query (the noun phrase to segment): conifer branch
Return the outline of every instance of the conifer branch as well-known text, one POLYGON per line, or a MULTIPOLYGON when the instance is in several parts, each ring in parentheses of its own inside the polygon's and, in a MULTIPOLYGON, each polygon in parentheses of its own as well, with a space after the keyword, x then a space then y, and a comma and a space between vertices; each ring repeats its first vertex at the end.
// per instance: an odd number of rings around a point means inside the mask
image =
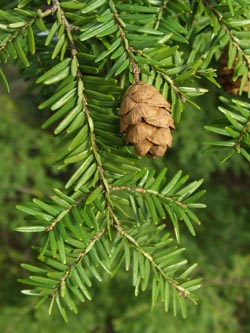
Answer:
POLYGON ((92 241, 88 244, 86 248, 85 248, 80 252, 76 258, 68 267, 63 274, 63 275, 60 279, 60 281, 50 295, 52 297, 56 296, 56 295, 59 291, 61 287, 61 283, 66 281, 67 279, 70 275, 71 271, 77 267, 81 262, 84 257, 88 254, 95 245, 96 242, 99 241, 105 232, 107 228, 103 228, 95 234, 95 235, 92 239, 92 241))
POLYGON ((65 209, 60 213, 58 215, 46 229, 47 232, 52 231, 59 222, 68 214, 72 211, 72 209, 76 207, 86 199, 86 194, 85 196, 77 200, 77 202, 71 205, 66 209, 65 209))
POLYGON ((28 28, 26 27, 31 26, 35 23, 35 19, 33 19, 28 22, 24 23, 24 25, 20 28, 15 29, 12 35, 11 33, 5 41, 4 39, 4 42, 0 44, 0 54, 8 45, 8 44, 13 42, 14 39, 18 37, 22 34, 22 30, 28 28))
MULTIPOLYGON (((165 80, 168 82, 174 91, 178 98, 180 98, 183 103, 187 102, 186 101, 186 97, 179 89, 175 84, 174 80, 173 80, 166 74, 164 70, 161 69, 157 66, 152 65, 153 69, 154 67, 157 73, 158 72, 163 78, 165 80)), ((194 72, 193 75, 195 74, 194 72)))
POLYGON ((120 36, 122 40, 122 44, 125 51, 128 57, 128 58, 133 70, 132 74, 136 83, 140 81, 140 77, 139 79, 140 73, 140 69, 138 65, 135 61, 132 55, 134 51, 134 50, 129 44, 129 42, 127 38, 126 39, 126 34, 124 30, 122 25, 122 21, 115 6, 115 2, 114 4, 113 0, 110 0, 109 2, 111 10, 113 11, 113 14, 114 20, 118 28, 120 36))
POLYGON ((156 191, 148 189, 140 188, 141 187, 135 188, 127 186, 115 186, 110 188, 111 192, 116 191, 127 191, 133 193, 151 194, 154 195, 159 198, 164 199, 181 207, 185 209, 186 207, 187 209, 187 205, 183 203, 168 196, 163 195, 160 193, 156 191))
MULTIPOLYGON (((87 98, 84 93, 85 88, 84 87, 84 77, 82 73, 78 67, 77 73, 78 87, 78 95, 79 99, 83 101, 83 112, 86 117, 89 130, 89 133, 92 151, 97 167, 99 175, 102 188, 104 193, 108 211, 110 216, 110 223, 113 224, 113 210, 109 192, 109 186, 107 181, 105 177, 102 163, 100 154, 98 152, 98 148, 96 142, 94 128, 94 124, 88 106, 87 98)), ((79 65, 77 57, 78 51, 77 53, 77 48, 74 42, 71 26, 66 18, 63 10, 60 6, 59 0, 53 0, 54 5, 57 9, 64 25, 67 33, 67 37, 70 43, 70 47, 72 59, 76 58, 79 65)))
MULTIPOLYGON (((44 299, 51 298, 50 311, 55 300, 62 315, 66 318, 64 306, 77 313, 73 297, 81 300, 87 297, 92 278, 102 279, 95 267, 100 266, 110 274, 110 266, 116 273, 122 261, 130 262, 130 248, 133 252, 133 269, 139 261, 139 276, 134 269, 136 293, 139 289, 140 281, 144 280, 143 291, 151 281, 152 290, 165 294, 165 308, 169 301, 168 287, 173 294, 173 302, 179 301, 183 314, 184 298, 192 300, 192 291, 198 288, 197 280, 189 280, 190 268, 178 275, 179 270, 186 264, 187 260, 178 260, 183 250, 174 245, 168 246, 173 240, 159 221, 168 215, 173 224, 177 242, 179 242, 179 220, 186 224, 191 234, 195 234, 193 223, 199 221, 191 209, 203 207, 195 201, 202 195, 203 191, 193 194, 202 182, 198 181, 183 187, 188 177, 179 172, 167 183, 165 177, 165 168, 158 175, 137 165, 131 153, 122 149, 122 141, 117 134, 118 118, 114 111, 121 98, 121 87, 117 85, 117 80, 127 84, 131 80, 140 81, 140 70, 143 78, 150 77, 158 90, 162 90, 167 95, 168 87, 171 88, 173 107, 178 96, 184 103, 186 98, 170 75, 186 69, 185 65, 170 69, 178 45, 172 47, 174 40, 167 45, 169 27, 163 28, 168 0, 161 0, 158 8, 152 3, 113 1, 97 1, 91 0, 87 2, 50 0, 45 11, 39 9, 31 20, 38 19, 37 26, 40 31, 47 31, 45 43, 35 29, 27 32, 28 38, 21 39, 17 49, 28 78, 36 78, 36 83, 44 86, 46 97, 38 109, 50 109, 54 113, 43 125, 43 129, 55 125, 54 134, 59 136, 60 141, 57 162, 62 168, 73 163, 76 168, 65 186, 65 192, 55 189, 55 194, 46 200, 34 199, 32 203, 19 208, 36 219, 34 224, 19 228, 19 232, 47 232, 45 245, 38 249, 38 258, 43 264, 43 268, 27 265, 22 266, 35 275, 21 281, 31 286, 34 290, 28 290, 26 294, 40 296, 44 299), (33 67, 38 68, 36 59, 26 59, 21 47, 28 48, 31 54, 37 53, 44 65, 44 73, 39 68, 34 74, 33 67), (35 50, 36 36, 40 47, 35 50), (45 17, 50 18, 45 22, 49 29, 42 22, 45 17), (65 194, 69 188, 71 194, 65 194)), ((182 21, 176 24, 171 18, 173 32, 178 37, 182 21)), ((31 6, 28 2, 22 2, 28 13, 31 6)), ((152 291, 152 305, 158 300, 152 291)), ((182 16, 184 6, 176 7, 182 16)), ((15 48, 12 54, 15 60, 15 48)), ((188 63, 188 72, 192 68, 188 63)), ((8 26, 11 16, 6 21, 8 26)), ((0 72, 0 79, 5 77, 0 72)))
MULTIPOLYGON (((246 67, 249 70, 247 71, 250 72, 250 59, 245 53, 241 46, 240 45, 237 38, 236 39, 231 29, 223 22, 225 22, 223 19, 223 15, 217 12, 208 0, 203 0, 205 5, 216 18, 222 30, 224 30, 227 35, 232 42, 232 44, 236 47, 237 51, 241 54, 246 67)), ((248 77, 250 77, 250 73, 249 73, 248 73, 248 77)))
MULTIPOLYGON (((156 73, 160 75, 163 79, 164 81, 168 82, 170 86, 173 90, 178 98, 180 98, 183 103, 187 102, 186 101, 186 97, 179 89, 175 84, 175 82, 170 76, 166 74, 166 70, 156 65, 152 64, 150 64, 150 67, 152 67, 156 73)), ((143 57, 147 59, 150 59, 150 57, 144 52, 140 50, 137 50, 136 53, 143 57)), ((195 72, 192 74, 195 75, 195 72)))
POLYGON ((250 115, 247 119, 247 120, 240 133, 240 135, 236 142, 235 147, 237 151, 240 151, 241 145, 242 140, 244 139, 247 132, 250 132, 250 115))
POLYGON ((69 23, 65 16, 65 14, 63 10, 60 5, 60 2, 57 0, 53 0, 53 3, 52 12, 54 12, 58 11, 58 13, 64 26, 67 33, 67 37, 69 42, 71 55, 73 59, 75 57, 77 53, 73 38, 71 31, 72 31, 72 25, 70 24, 69 23))
POLYGON ((33 26, 36 22, 38 20, 41 18, 44 18, 53 14, 55 10, 54 6, 44 11, 39 10, 38 12, 30 21, 24 22, 23 26, 14 30, 13 34, 10 34, 7 39, 5 39, 3 43, 0 44, 0 53, 7 47, 10 42, 11 44, 13 40, 21 35, 23 30, 27 29, 29 27, 33 26))
POLYGON ((170 0, 163 0, 159 10, 158 14, 154 23, 154 29, 156 29, 156 31, 159 27, 161 21, 163 17, 163 15, 169 1, 170 0))
POLYGON ((153 269, 155 269, 160 276, 177 290, 180 296, 184 297, 192 301, 194 300, 189 296, 190 295, 189 291, 184 289, 183 287, 179 286, 179 283, 174 279, 173 279, 166 274, 159 266, 155 261, 153 257, 145 250, 143 248, 136 240, 136 239, 126 232, 121 226, 121 225, 116 224, 115 227, 120 234, 127 239, 127 240, 136 250, 142 254, 145 259, 149 261, 153 269))

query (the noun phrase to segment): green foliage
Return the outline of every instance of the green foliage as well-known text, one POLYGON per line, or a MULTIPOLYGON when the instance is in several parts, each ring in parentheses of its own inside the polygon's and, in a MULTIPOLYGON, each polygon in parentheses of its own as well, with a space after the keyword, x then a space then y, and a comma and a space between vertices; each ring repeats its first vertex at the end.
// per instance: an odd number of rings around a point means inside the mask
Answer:
MULTIPOLYGON (((135 294, 151 288, 152 306, 157 306, 159 300, 163 301, 166 312, 170 306, 174 314, 180 312, 186 317, 187 301, 197 302, 194 293, 200 286, 200 280, 191 274, 197 264, 189 263, 182 256, 183 249, 178 247, 181 240, 181 233, 184 224, 191 234, 195 236, 195 225, 201 224, 194 209, 206 207, 199 200, 205 191, 199 189, 203 180, 187 182, 189 177, 178 170, 172 178, 168 177, 166 167, 157 173, 154 168, 145 168, 129 147, 124 147, 124 141, 118 130, 119 121, 117 113, 123 90, 134 81, 142 80, 154 85, 170 103, 177 124, 181 119, 183 110, 189 107, 200 109, 195 98, 208 92, 196 82, 205 78, 217 86, 215 69, 210 66, 213 59, 217 60, 221 48, 229 46, 230 53, 228 67, 238 57, 233 79, 242 78, 241 94, 249 76, 248 46, 246 42, 249 32, 249 1, 231 1, 221 4, 209 1, 179 1, 127 1, 91 1, 87 2, 47 0, 48 7, 39 1, 34 3, 24 0, 3 5, 1 10, 0 57, 1 63, 13 62, 18 65, 23 77, 32 81, 31 86, 38 95, 39 109, 52 113, 42 126, 45 130, 51 127, 58 140, 55 150, 57 168, 70 174, 64 189, 56 187, 51 195, 44 198, 36 198, 30 203, 18 207, 29 216, 27 226, 18 226, 17 231, 43 233, 43 243, 33 248, 37 254, 38 263, 21 265, 30 273, 29 278, 19 280, 33 289, 25 289, 22 293, 40 297, 39 305, 49 300, 49 314, 55 304, 66 322, 68 309, 78 313, 78 303, 92 298, 90 290, 95 280, 101 282, 107 274, 111 276, 116 275, 122 265, 130 272, 135 294)), ((249 108, 239 99, 233 103, 224 98, 228 108, 221 108, 230 124, 222 128, 209 126, 209 130, 221 135, 227 134, 233 138, 215 146, 232 146, 249 161, 249 108)), ((0 78, 5 90, 10 90, 5 75, 1 70, 0 78)))
POLYGON ((227 107, 219 107, 219 109, 224 115, 227 120, 220 124, 220 126, 206 126, 206 129, 219 135, 224 137, 226 136, 228 140, 208 142, 211 145, 217 147, 223 147, 227 149, 228 153, 224 156, 223 161, 224 161, 230 158, 236 153, 241 154, 248 161, 250 161, 250 156, 248 152, 250 145, 250 139, 249 135, 250 131, 250 118, 249 103, 238 99, 232 99, 232 101, 221 97, 221 101, 225 103, 227 107))

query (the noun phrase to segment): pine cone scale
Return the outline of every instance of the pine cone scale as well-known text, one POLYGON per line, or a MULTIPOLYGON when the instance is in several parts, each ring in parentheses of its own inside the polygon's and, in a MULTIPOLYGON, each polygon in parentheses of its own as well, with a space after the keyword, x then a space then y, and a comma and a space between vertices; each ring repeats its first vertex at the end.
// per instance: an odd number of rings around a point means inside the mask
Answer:
POLYGON ((139 143, 152 136, 153 136, 156 130, 157 129, 152 126, 142 122, 137 123, 139 124, 133 125, 128 127, 126 139, 127 139, 127 142, 135 143, 139 143))
POLYGON ((167 144, 170 148, 172 145, 172 138, 171 133, 169 128, 158 128, 151 137, 147 137, 149 138, 147 139, 156 145, 162 145, 167 144))
POLYGON ((141 121, 145 121, 147 123, 157 127, 163 127, 167 128, 170 127, 175 128, 173 120, 170 114, 165 111, 162 107, 158 108, 156 107, 152 108, 151 106, 141 103, 140 103, 134 107, 133 111, 134 112, 130 111, 124 115, 121 119, 120 124, 120 131, 123 132, 127 129, 128 126, 132 124, 133 125, 141 121))
POLYGON ((146 139, 147 140, 143 140, 141 143, 137 143, 134 145, 135 151, 139 156, 143 156, 147 154, 152 146, 152 143, 146 139))

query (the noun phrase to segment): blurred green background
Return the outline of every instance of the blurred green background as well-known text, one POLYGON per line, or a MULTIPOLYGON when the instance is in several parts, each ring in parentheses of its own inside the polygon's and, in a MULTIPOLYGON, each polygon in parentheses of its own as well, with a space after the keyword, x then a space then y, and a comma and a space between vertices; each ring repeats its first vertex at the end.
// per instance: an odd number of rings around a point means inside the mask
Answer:
POLYGON ((79 316, 71 315, 69 324, 65 324, 57 312, 48 317, 46 305, 35 311, 36 300, 20 293, 22 286, 16 280, 24 274, 19 264, 23 262, 32 262, 33 254, 30 249, 31 245, 39 243, 39 235, 29 235, 19 234, 13 231, 15 227, 25 224, 22 214, 15 209, 16 204, 38 197, 50 194, 51 188, 56 187, 62 188, 64 175, 60 174, 52 167, 54 139, 48 132, 42 131, 40 127, 46 115, 36 109, 34 98, 26 89, 25 84, 10 66, 7 72, 12 85, 10 96, 0 90, 0 206, 1 212, 0 227, 0 333, 48 333, 52 332, 69 333, 155 333, 159 332, 176 333, 250 333, 250 257, 249 206, 250 171, 248 163, 239 156, 222 165, 218 162, 224 153, 206 154, 201 151, 204 147, 202 142, 211 138, 211 134, 205 132, 204 125, 211 123, 220 116, 216 110, 217 92, 214 87, 208 87, 213 92, 196 100, 201 107, 201 111, 186 109, 174 135, 174 146, 164 157, 152 162, 142 159, 150 166, 151 162, 159 169, 164 166, 168 167, 169 178, 180 168, 193 179, 205 178, 204 187, 208 190, 203 200, 209 208, 197 212, 202 221, 202 226, 197 228, 197 237, 192 237, 184 227, 182 231, 182 246, 187 248, 186 257, 192 262, 198 262, 197 276, 203 277, 202 287, 198 293, 199 303, 197 307, 190 305, 188 318, 184 320, 179 315, 176 319, 172 313, 165 314, 160 304, 151 312, 150 301, 150 292, 134 297, 129 275, 122 271, 114 278, 105 277, 103 283, 95 285, 92 292, 94 300, 79 306, 79 316))

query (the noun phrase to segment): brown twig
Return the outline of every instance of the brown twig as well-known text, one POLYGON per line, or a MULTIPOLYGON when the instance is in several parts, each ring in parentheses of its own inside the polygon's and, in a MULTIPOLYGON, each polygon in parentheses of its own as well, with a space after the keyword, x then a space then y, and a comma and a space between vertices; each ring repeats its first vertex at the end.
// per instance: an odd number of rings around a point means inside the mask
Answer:
POLYGON ((162 199, 164 199, 179 206, 183 208, 187 208, 187 205, 184 204, 179 201, 175 200, 172 198, 159 193, 156 191, 148 189, 140 188, 141 187, 136 188, 127 186, 113 186, 115 187, 111 187, 110 190, 111 192, 116 191, 126 191, 134 193, 151 194, 156 196, 162 199))

